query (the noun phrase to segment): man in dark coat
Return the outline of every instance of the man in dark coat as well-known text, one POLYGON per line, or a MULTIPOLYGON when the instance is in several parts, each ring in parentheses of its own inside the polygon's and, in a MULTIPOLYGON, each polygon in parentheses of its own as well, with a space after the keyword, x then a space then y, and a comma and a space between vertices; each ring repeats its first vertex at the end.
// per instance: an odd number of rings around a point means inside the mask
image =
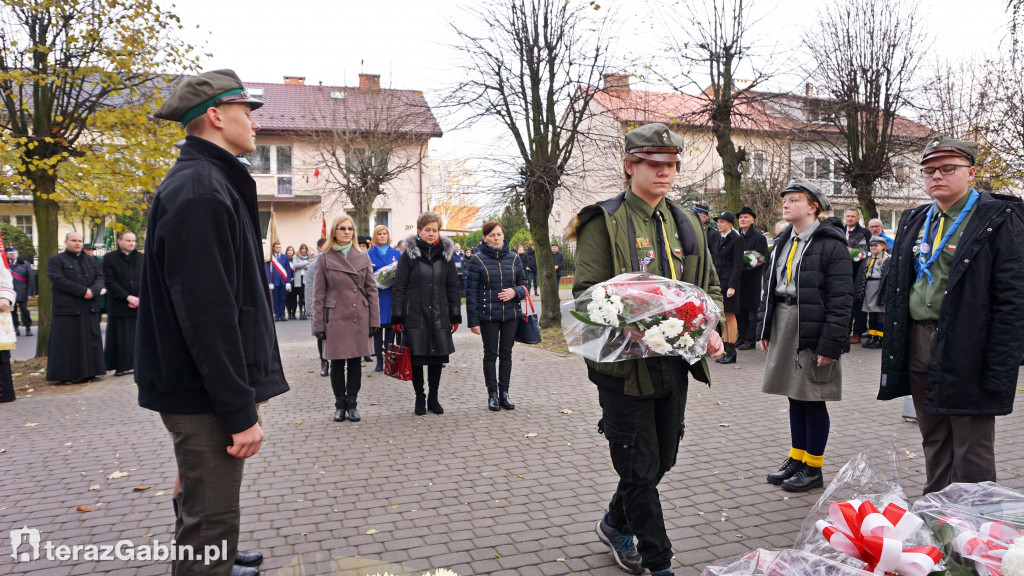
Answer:
POLYGON ((884 331, 879 400, 912 395, 923 441, 926 469, 925 494, 943 489, 952 482, 997 481, 994 448, 995 416, 1012 412, 1021 356, 1024 351, 1024 219, 1024 203, 1019 198, 976 191, 969 186, 974 177, 978 143, 937 136, 927 143, 922 162, 925 188, 934 201, 902 213, 885 286, 886 322, 884 331))
POLYGON ((525 250, 525 260, 527 283, 527 289, 532 291, 535 296, 539 295, 538 292, 538 280, 536 254, 532 245, 528 245, 525 250))
MULTIPOLYGON (((868 245, 872 233, 865 227, 860 225, 860 211, 856 208, 848 208, 844 214, 844 231, 849 249, 860 249, 861 259, 853 263, 853 274, 854 286, 862 276, 865 259, 869 251, 868 245)), ((859 299, 854 301, 854 310, 852 326, 853 333, 851 337, 851 344, 856 344, 860 342, 862 335, 867 329, 867 316, 862 310, 862 303, 859 299)))
POLYGON ((93 257, 84 254, 82 233, 70 232, 65 237, 65 250, 47 260, 47 273, 52 291, 52 318, 47 367, 47 380, 64 384, 84 382, 97 378, 105 373, 100 325, 100 312, 98 297, 104 285, 103 271, 93 257))
POLYGON ((104 277, 107 290, 107 324, 105 348, 105 365, 108 370, 115 370, 115 376, 121 376, 133 370, 137 312, 139 301, 139 288, 141 277, 143 256, 136 248, 136 235, 128 230, 121 230, 117 236, 117 248, 104 255, 103 260, 104 277))
POLYGON ((237 156, 255 151, 255 133, 259 126, 250 113, 263 103, 250 98, 238 76, 231 70, 217 70, 184 79, 155 114, 157 118, 181 122, 187 133, 178 158, 155 195, 149 215, 138 314, 135 378, 141 406, 158 412, 172 437, 180 485, 175 540, 201 551, 208 545, 227 546, 225 557, 204 567, 209 559, 179 559, 172 562, 172 573, 258 574, 256 569, 232 569, 232 563, 259 564, 260 554, 237 554, 240 515, 239 498, 244 460, 257 454, 264 438, 256 406, 287 391, 271 313, 270 295, 265 271, 255 182, 237 156), (211 256, 199 267, 195 253, 211 256))
POLYGON ((556 278, 556 288, 560 288, 560 281, 564 271, 565 264, 564 255, 559 251, 559 247, 555 244, 551 244, 552 258, 554 266, 556 278))
POLYGON ((720 257, 721 245, 721 235, 716 226, 710 224, 709 210, 709 206, 700 204, 695 204, 692 210, 695 215, 699 218, 704 230, 706 236, 709 249, 715 266, 718 266, 720 257))
POLYGON ((11 313, 16 335, 20 335, 20 326, 24 325, 26 329, 26 336, 32 336, 32 322, 27 303, 34 272, 31 265, 27 260, 20 258, 17 247, 11 246, 5 249, 13 280, 13 284, 16 294, 16 302, 11 308, 11 313))
MULTIPOLYGON (((743 350, 754 349, 758 309, 760 302, 764 271, 769 269, 767 265, 763 264, 759 267, 747 269, 745 265, 741 273, 740 290, 740 312, 737 317, 738 323, 738 333, 737 348, 743 350)), ((754 226, 757 214, 750 208, 744 205, 737 215, 739 223, 739 233, 743 240, 743 252, 754 251, 762 255, 766 262, 769 255, 767 239, 763 233, 754 226)))

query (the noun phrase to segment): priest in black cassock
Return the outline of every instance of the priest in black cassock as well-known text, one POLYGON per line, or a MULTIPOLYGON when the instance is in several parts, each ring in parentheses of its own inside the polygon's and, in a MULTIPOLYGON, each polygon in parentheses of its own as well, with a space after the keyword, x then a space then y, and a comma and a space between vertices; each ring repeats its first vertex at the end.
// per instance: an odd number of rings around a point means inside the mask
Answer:
POLYGON ((47 263, 47 272, 52 292, 52 318, 46 379, 64 384, 84 382, 105 374, 105 370, 100 325, 99 295, 104 285, 103 273, 96 259, 83 253, 84 243, 82 233, 70 232, 65 237, 65 250, 50 258, 47 263))
POLYGON ((143 256, 136 248, 137 239, 133 231, 123 230, 117 235, 117 247, 103 256, 103 271, 107 293, 107 323, 105 347, 105 366, 107 370, 115 370, 115 376, 121 376, 134 370, 135 331, 139 301, 139 290, 142 268, 143 256))

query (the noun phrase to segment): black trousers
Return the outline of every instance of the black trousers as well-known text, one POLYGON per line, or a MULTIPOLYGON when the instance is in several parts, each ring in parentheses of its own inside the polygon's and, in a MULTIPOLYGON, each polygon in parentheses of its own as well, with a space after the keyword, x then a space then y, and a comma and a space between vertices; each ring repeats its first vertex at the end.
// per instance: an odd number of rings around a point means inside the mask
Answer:
POLYGON ((0 403, 11 402, 15 400, 15 390, 13 384, 13 380, 11 364, 11 355, 9 350, 0 351, 0 403))
POLYGON ((737 343, 742 343, 747 341, 752 342, 756 341, 756 336, 755 334, 757 322, 757 310, 741 310, 737 317, 737 326, 738 330, 737 343))
POLYGON ((954 482, 976 483, 986 481, 996 481, 996 472, 994 448, 995 430, 995 416, 970 416, 932 415, 923 413, 922 406, 928 379, 928 369, 932 355, 932 345, 936 333, 935 326, 912 321, 909 355, 909 379, 925 456, 926 478, 923 494, 939 491, 954 482))
POLYGON ((335 408, 340 409, 347 409, 356 408, 357 397, 361 386, 361 357, 346 359, 330 359, 330 377, 332 389, 335 397, 335 408))
POLYGON ((660 481, 676 461, 679 446, 684 430, 683 424, 687 392, 685 364, 682 371, 683 383, 665 385, 658 396, 642 399, 599 387, 599 398, 602 409, 602 419, 599 425, 609 443, 612 464, 619 477, 617 488, 609 504, 608 522, 620 531, 635 534, 639 540, 638 550, 643 559, 643 566, 652 571, 665 569, 670 566, 672 554, 671 543, 667 535, 658 489, 660 481))
POLYGON ((11 313, 13 324, 16 330, 21 326, 28 328, 32 328, 32 320, 29 311, 27 301, 22 300, 16 302, 14 306, 12 306, 10 311, 11 313))
POLYGON ((387 345, 395 342, 395 334, 390 324, 381 326, 382 330, 378 332, 374 337, 374 349, 378 364, 382 363, 387 345))
POLYGON ((176 496, 180 511, 175 526, 175 539, 178 545, 191 545, 197 555, 204 554, 203 559, 173 561, 171 568, 173 576, 194 576, 210 574, 229 574, 237 552, 240 523, 239 495, 245 459, 231 457, 225 449, 233 443, 219 418, 212 413, 200 414, 161 413, 162 421, 172 437, 181 491, 176 496), (223 557, 207 565, 207 546, 222 549, 222 541, 227 550, 223 557))
POLYGON ((290 292, 287 292, 286 299, 286 309, 289 317, 294 317, 297 309, 299 296, 302 290, 293 288, 290 292))
POLYGON ((512 366, 512 349, 515 342, 514 337, 520 320, 513 319, 502 322, 480 322, 480 328, 484 347, 483 370, 485 382, 488 389, 499 388, 507 390, 509 386, 512 366), (496 374, 495 368, 496 360, 498 361, 498 369, 496 374))

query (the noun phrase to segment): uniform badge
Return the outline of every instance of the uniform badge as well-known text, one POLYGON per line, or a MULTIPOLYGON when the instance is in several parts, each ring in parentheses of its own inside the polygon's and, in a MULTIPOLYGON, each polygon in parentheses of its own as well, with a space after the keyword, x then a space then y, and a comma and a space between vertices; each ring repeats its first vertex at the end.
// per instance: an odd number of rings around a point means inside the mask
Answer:
POLYGON ((923 242, 920 246, 920 252, 922 255, 926 255, 930 252, 930 248, 929 244, 923 242))

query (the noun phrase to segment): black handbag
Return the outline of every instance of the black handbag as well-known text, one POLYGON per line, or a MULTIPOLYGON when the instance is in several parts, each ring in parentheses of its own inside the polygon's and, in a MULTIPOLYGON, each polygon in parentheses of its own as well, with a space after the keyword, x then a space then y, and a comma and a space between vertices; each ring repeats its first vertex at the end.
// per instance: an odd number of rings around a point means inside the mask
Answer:
POLYGON ((528 290, 526 296, 530 309, 530 314, 524 314, 523 320, 518 324, 515 336, 515 341, 527 344, 539 344, 541 341, 541 334, 538 317, 535 310, 528 290))

